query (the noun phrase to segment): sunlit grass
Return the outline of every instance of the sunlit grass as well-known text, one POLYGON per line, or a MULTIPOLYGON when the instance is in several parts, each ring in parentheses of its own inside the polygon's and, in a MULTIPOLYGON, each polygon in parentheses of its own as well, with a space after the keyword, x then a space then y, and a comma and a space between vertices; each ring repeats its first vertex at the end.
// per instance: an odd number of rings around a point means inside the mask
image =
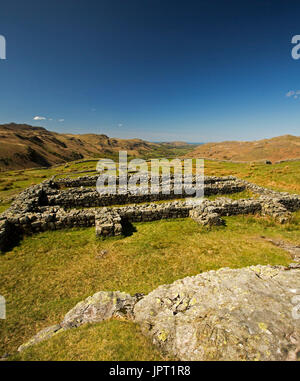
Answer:
MULTIPOLYGON (((280 226, 270 218, 250 216, 226 217, 227 226, 205 229, 189 219, 168 220, 134 224, 136 232, 127 237, 96 240, 94 228, 65 230, 42 233, 24 238, 18 247, 0 257, 0 294, 6 297, 7 305, 7 320, 0 320, 0 356, 6 352, 14 352, 18 346, 27 340, 42 328, 59 322, 67 311, 79 301, 100 290, 121 290, 132 294, 138 292, 148 293, 159 285, 173 282, 177 279, 226 266, 234 268, 257 264, 288 264, 290 260, 289 254, 265 241, 261 236, 283 239, 299 245, 300 212, 294 214, 292 223, 280 226), (101 259, 96 255, 103 250, 108 253, 101 259)), ((141 359, 153 359, 162 359, 150 344, 140 333, 136 326, 129 322, 111 321, 66 332, 25 352, 19 359, 72 359, 105 359, 110 360, 135 359, 141 346, 141 359)), ((232 175, 272 189, 300 194, 300 161, 270 165, 262 164, 239 164, 211 161, 205 162, 205 175, 225 176, 232 175)), ((0 213, 10 206, 11 198, 30 185, 36 184, 56 174, 72 177, 96 174, 87 172, 79 174, 73 173, 95 169, 95 161, 84 163, 70 163, 52 168, 4 172, 0 172, 0 213)), ((225 196, 233 199, 255 197, 249 190, 225 196)), ((219 195, 208 197, 213 201, 219 195)))
POLYGON ((142 334, 139 327, 132 322, 115 320, 110 320, 96 324, 87 324, 76 329, 63 332, 44 342, 29 348, 20 354, 12 357, 11 360, 36 361, 116 361, 160 361, 172 359, 167 357, 164 357, 152 343, 150 339, 142 334))
POLYGON ((226 176, 230 175, 242 178, 246 180, 257 184, 258 185, 267 187, 274 190, 283 191, 300 194, 300 161, 285 162, 271 165, 260 163, 234 163, 205 160, 205 175, 226 176))
MULTIPOLYGON (((277 164, 269 165, 261 163, 234 163, 205 160, 205 175, 210 176, 226 176, 230 175, 239 177, 262 186, 265 186, 275 190, 284 191, 300 194, 300 161, 286 162, 277 164)), ((58 175, 58 177, 66 177, 75 178, 79 176, 92 175, 96 175, 96 172, 87 172, 96 168, 96 162, 92 160, 87 162, 81 163, 73 162, 45 169, 35 169, 16 171, 0 172, 0 212, 4 211, 11 203, 10 199, 29 186, 40 183, 46 179, 50 179, 54 175, 58 175), (72 173, 74 172, 83 172, 81 173, 72 173)))
POLYGON ((25 237, 18 247, 0 257, 0 292, 7 300, 7 319, 0 322, 0 353, 11 352, 41 329, 61 321, 65 313, 79 301, 100 290, 120 290, 133 294, 137 292, 148 293, 160 285, 170 283, 177 279, 214 269, 225 267, 237 268, 257 264, 288 264, 291 260, 289 254, 262 239, 261 235, 280 238, 299 243, 299 229, 300 213, 296 213, 293 223, 284 226, 276 224, 272 219, 250 216, 226 217, 227 226, 208 229, 201 227, 190 219, 165 220, 134 224, 136 231, 131 236, 101 240, 95 238, 94 228, 64 230, 37 234, 30 237, 25 237), (106 250, 106 254, 101 260, 97 255, 101 250, 106 250))

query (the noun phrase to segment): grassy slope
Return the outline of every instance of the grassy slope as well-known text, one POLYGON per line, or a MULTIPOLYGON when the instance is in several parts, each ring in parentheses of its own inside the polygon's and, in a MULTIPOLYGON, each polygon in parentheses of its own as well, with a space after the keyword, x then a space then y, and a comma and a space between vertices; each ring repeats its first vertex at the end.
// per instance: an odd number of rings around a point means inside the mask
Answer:
POLYGON ((279 226, 268 219, 249 217, 227 217, 227 226, 208 230, 202 228, 190 219, 162 221, 135 224, 137 232, 125 238, 114 238, 96 241, 93 228, 41 233, 31 237, 26 237, 18 247, 0 257, 0 293, 7 298, 7 319, 0 322, 1 342, 1 352, 10 352, 41 329, 60 321, 66 312, 82 299, 100 290, 122 290, 132 294, 138 292, 148 293, 162 283, 170 283, 179 278, 222 267, 242 267, 254 264, 286 264, 291 260, 287 253, 260 238, 261 235, 281 237, 296 243, 299 230, 300 213, 292 225, 279 226), (107 250, 106 256, 99 260, 96 255, 102 250, 107 250))
MULTIPOLYGON (((130 293, 141 292, 149 292, 160 284, 169 283, 179 278, 201 272, 226 266, 233 267, 241 267, 253 264, 287 264, 290 259, 286 253, 261 239, 261 235, 285 239, 299 244, 299 235, 300 213, 296 213, 293 224, 283 226, 277 225, 269 219, 239 216, 227 218, 227 227, 220 227, 209 231, 202 228, 189 219, 136 224, 137 231, 127 238, 96 241, 93 228, 41 233, 32 237, 26 237, 18 247, 0 257, 0 293, 7 298, 7 321, 0 321, 0 355, 5 352, 12 352, 21 344, 42 328, 60 321, 64 314, 80 300, 99 290, 122 290, 130 293), (98 260, 95 255, 102 250, 107 250, 107 256, 98 260)), ((283 163, 270 166, 262 164, 237 164, 206 161, 205 170, 207 175, 234 175, 271 188, 300 194, 300 162, 283 163)), ((57 173, 70 174, 75 170, 80 171, 95 169, 95 162, 56 167, 46 170, 15 171, 0 174, 0 187, 7 181, 11 181, 6 190, 0 190, 0 199, 5 200, 33 183, 37 183, 57 173)), ((77 359, 88 358, 85 335, 78 333, 65 333, 64 339, 56 338, 45 344, 41 344, 41 351, 30 350, 23 358, 37 358, 77 359), (70 343, 70 347, 64 351, 61 339, 70 343), (60 354, 53 356, 58 349, 60 354)), ((108 324, 105 328, 114 344, 119 342, 116 334, 117 330, 108 324)), ((98 327, 92 328, 83 328, 83 332, 91 332, 92 337, 103 329, 98 327)), ((123 329, 131 335, 132 325, 124 323, 123 329)), ((131 352, 134 359, 133 347, 141 345, 140 339, 136 337, 131 352)), ((100 350, 102 341, 94 349, 93 338, 89 350, 100 350)), ((145 341, 145 354, 152 345, 145 341)), ((115 353, 122 358, 121 352, 111 352, 112 359, 115 353)), ((8 205, 5 201, 0 208, 5 209, 8 205)))
POLYGON ((205 174, 208 175, 225 176, 230 175, 239 177, 251 182, 276 190, 289 192, 290 193, 296 193, 300 194, 300 161, 287 162, 271 165, 258 163, 254 164, 246 163, 240 163, 218 162, 206 160, 205 163, 205 174))
POLYGON ((13 356, 11 360, 36 361, 78 361, 82 360, 87 361, 159 361, 168 360, 169 358, 163 356, 151 342, 149 338, 145 337, 141 332, 139 327, 132 322, 113 320, 108 321, 96 324, 87 324, 74 330, 68 331, 53 337, 51 340, 46 341, 28 349, 20 354, 13 356))
MULTIPOLYGON (((240 163, 218 162, 205 160, 205 175, 211 175, 224 176, 231 175, 239 177, 255 183, 264 186, 277 190, 300 194, 300 161, 282 163, 273 165, 240 163)), ((59 173, 63 176, 78 177, 86 174, 88 175, 97 174, 88 172, 80 174, 73 174, 74 171, 80 172, 85 171, 95 170, 97 162, 91 161, 84 163, 79 163, 73 162, 66 165, 62 165, 46 169, 39 169, 19 171, 0 172, 0 213, 8 207, 10 198, 14 196, 30 185, 38 183, 54 175, 59 173)))
POLYGON ((111 138, 102 134, 61 134, 44 129, 40 127, 33 127, 29 125, 12 124, 0 125, 0 170, 8 170, 37 167, 48 167, 52 165, 85 158, 91 158, 104 157, 108 158, 116 156, 120 150, 126 150, 129 155, 137 157, 156 157, 156 155, 167 157, 182 154, 186 154, 195 147, 184 143, 165 144, 148 142, 140 139, 125 139, 111 138))
POLYGON ((266 160, 277 161, 289 159, 300 159, 300 136, 285 135, 270 139, 266 139, 255 141, 226 141, 218 143, 207 143, 196 147, 194 151, 186 155, 189 157, 200 157, 222 160, 245 161, 249 161, 266 160))

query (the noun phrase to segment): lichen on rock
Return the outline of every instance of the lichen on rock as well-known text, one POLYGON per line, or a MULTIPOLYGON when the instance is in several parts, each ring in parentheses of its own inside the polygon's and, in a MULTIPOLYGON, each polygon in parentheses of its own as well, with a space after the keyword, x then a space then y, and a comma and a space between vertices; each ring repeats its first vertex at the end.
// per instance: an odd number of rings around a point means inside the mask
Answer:
POLYGON ((300 273, 298 269, 286 271, 284 267, 260 266, 253 266, 241 269, 230 269, 226 268, 216 271, 212 271, 179 280, 170 285, 160 286, 137 303, 134 308, 135 320, 140 323, 145 333, 151 336, 153 341, 161 350, 182 360, 285 360, 300 355, 300 320, 293 319, 292 314, 293 305, 291 289, 300 289, 300 273))
POLYGON ((100 322, 115 317, 132 319, 133 315, 133 308, 139 297, 130 295, 119 291, 114 291, 110 292, 100 291, 80 302, 71 310, 66 314, 61 324, 62 327, 67 328, 77 327, 88 322, 100 322))

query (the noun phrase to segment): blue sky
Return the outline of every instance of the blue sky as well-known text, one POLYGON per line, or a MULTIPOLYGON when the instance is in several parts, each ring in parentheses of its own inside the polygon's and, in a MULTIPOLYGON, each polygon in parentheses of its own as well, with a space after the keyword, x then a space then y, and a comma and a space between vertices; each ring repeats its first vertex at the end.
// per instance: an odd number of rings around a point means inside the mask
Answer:
POLYGON ((292 36, 300 33, 300 1, 258 0, 247 1, 137 0, 63 0, 59 1, 31 0, 11 0, 1 4, 0 23, 0 35, 5 36, 7 43, 7 60, 0 60, 0 123, 15 122, 43 126, 53 131, 76 133, 103 133, 114 137, 131 138, 136 137, 154 141, 181 140, 199 142, 229 140, 251 140, 286 134, 300 135, 300 96, 288 92, 300 90, 300 61, 291 58, 292 36), (34 116, 46 118, 34 121, 34 116))

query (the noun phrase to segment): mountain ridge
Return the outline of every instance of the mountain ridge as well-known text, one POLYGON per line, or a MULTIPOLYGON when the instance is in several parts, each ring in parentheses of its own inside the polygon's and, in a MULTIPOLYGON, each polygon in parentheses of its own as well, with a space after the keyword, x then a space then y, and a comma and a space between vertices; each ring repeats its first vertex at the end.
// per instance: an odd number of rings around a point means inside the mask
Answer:
POLYGON ((235 161, 240 162, 259 161, 263 161, 267 160, 272 162, 297 159, 300 159, 300 136, 295 136, 288 134, 268 139, 263 139, 252 141, 226 141, 214 143, 206 143, 198 146, 193 150, 185 155, 186 157, 203 158, 215 160, 235 161))
POLYGON ((112 138, 104 134, 89 133, 85 134, 59 133, 50 131, 43 127, 37 127, 26 124, 9 123, 0 125, 0 170, 4 170, 21 169, 39 167, 45 167, 75 160, 104 157, 110 158, 116 156, 120 150, 127 150, 128 156, 135 157, 158 157, 172 156, 178 153, 185 153, 190 149, 188 143, 183 143, 178 146, 177 142, 173 143, 154 143, 139 139, 126 139, 112 138))

